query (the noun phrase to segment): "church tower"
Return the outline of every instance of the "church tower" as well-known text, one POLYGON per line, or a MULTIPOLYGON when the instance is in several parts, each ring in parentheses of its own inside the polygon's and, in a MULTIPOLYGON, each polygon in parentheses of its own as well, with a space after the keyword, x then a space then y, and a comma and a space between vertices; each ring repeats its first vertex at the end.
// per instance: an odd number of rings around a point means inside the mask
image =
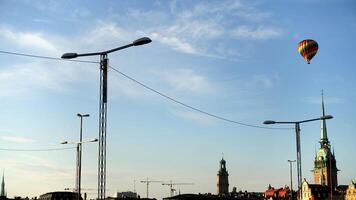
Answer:
MULTIPOLYGON (((327 136, 326 120, 324 119, 325 120, 321 120, 321 128, 320 139, 319 144, 320 142, 320 147, 315 157, 313 174, 314 172, 314 180, 315 184, 319 184, 328 186, 330 189, 335 190, 336 186, 338 185, 337 180, 337 172, 338 170, 336 166, 336 161, 334 152, 331 152, 331 146, 327 136)), ((323 93, 322 95, 322 116, 325 116, 325 109, 324 104, 323 93)))
POLYGON ((226 162, 222 157, 222 160, 220 162, 220 168, 217 175, 217 189, 218 195, 225 195, 229 194, 229 188, 228 177, 228 173, 226 167, 226 162))

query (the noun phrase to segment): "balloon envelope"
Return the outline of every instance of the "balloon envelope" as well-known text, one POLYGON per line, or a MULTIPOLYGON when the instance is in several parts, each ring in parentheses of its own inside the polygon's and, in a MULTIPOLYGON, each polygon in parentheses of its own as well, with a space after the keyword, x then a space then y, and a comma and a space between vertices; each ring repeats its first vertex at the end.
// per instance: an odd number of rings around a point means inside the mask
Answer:
POLYGON ((310 60, 314 57, 318 50, 318 43, 316 41, 309 39, 307 39, 300 42, 299 41, 298 47, 298 51, 304 59, 305 60, 306 60, 308 64, 310 64, 310 60))

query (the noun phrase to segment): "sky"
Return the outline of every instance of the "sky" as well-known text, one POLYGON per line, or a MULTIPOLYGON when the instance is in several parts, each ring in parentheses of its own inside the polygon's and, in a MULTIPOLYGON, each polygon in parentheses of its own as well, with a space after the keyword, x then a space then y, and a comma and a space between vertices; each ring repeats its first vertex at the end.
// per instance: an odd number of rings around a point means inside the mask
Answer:
MULTIPOLYGON (((18 1, 0 0, 0 121, 0 166, 4 171, 8 196, 38 196, 45 193, 74 187, 75 167, 75 149, 52 151, 8 151, 5 149, 46 149, 72 147, 76 145, 60 145, 61 140, 78 141, 80 121, 76 113, 91 114, 83 122, 83 136, 85 140, 98 137, 99 65, 94 63, 83 63, 10 55, 3 51, 59 58, 65 52, 87 53, 101 51, 128 44, 140 37, 151 37, 152 43, 127 49, 109 54, 110 66, 158 91, 190 106, 230 120, 264 127, 263 120, 293 121, 321 117, 321 89, 324 93, 326 114, 334 115, 334 119, 327 121, 328 136, 335 151, 337 163, 339 184, 347 184, 356 178, 356 161, 355 84, 356 76, 355 63, 356 39, 356 3, 351 0, 316 0, 266 1, 229 0, 189 1, 178 0, 164 1, 141 1, 133 0, 111 1, 38 1, 22 0, 18 1), (298 42, 304 39, 313 39, 319 43, 319 51, 308 66, 297 51, 298 42)), ((286 160, 296 158, 295 134, 292 126, 268 126, 275 129, 255 128, 225 121, 200 113, 169 100, 141 86, 113 70, 109 70, 107 146, 107 194, 114 197, 117 191, 136 190, 141 196, 145 196, 146 186, 139 182, 143 179, 195 183, 175 188, 183 193, 216 193, 216 177, 222 155, 226 161, 229 174, 230 191, 234 185, 238 190, 264 191, 269 184, 279 188, 289 184, 289 164, 286 160)), ((302 169, 303 177, 312 183, 313 160, 320 136, 320 121, 301 124, 302 169)), ((98 144, 86 142, 83 146, 82 175, 82 189, 97 189, 98 144)), ((150 197, 160 198, 169 196, 169 187, 151 183, 150 188, 150 197)), ((99 57, 82 57, 87 61, 99 61, 99 57)), ((95 190, 87 190, 89 197, 96 197, 95 190)))

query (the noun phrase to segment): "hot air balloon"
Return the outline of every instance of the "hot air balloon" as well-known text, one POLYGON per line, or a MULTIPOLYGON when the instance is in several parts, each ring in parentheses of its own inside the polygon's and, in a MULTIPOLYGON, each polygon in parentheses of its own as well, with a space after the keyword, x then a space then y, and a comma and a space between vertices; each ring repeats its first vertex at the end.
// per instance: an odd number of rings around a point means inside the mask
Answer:
POLYGON ((307 39, 300 42, 299 41, 298 47, 298 51, 304 59, 305 60, 306 60, 308 64, 310 64, 310 60, 314 57, 318 50, 318 43, 316 41, 309 39, 307 39))

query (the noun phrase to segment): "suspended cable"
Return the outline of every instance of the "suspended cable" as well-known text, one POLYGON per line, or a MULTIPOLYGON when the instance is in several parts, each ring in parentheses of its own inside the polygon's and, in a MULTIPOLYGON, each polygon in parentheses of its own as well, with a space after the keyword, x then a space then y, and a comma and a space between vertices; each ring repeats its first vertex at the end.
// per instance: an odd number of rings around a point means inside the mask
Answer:
POLYGON ((66 61, 74 62, 89 63, 97 64, 100 62, 92 61, 83 60, 69 59, 63 59, 54 57, 44 56, 37 55, 31 54, 27 54, 14 52, 4 51, 0 50, 0 53, 13 55, 20 56, 36 58, 47 59, 51 60, 66 61))
POLYGON ((110 67, 110 68, 128 79, 155 93, 167 99, 183 106, 187 108, 191 109, 195 111, 209 116, 217 119, 232 123, 244 126, 252 127, 256 128, 271 129, 292 129, 290 128, 278 128, 266 127, 255 125, 245 123, 233 120, 223 117, 213 114, 197 108, 189 105, 173 98, 154 89, 131 77, 122 72, 111 66, 110 67))
POLYGON ((56 148, 40 149, 16 149, 4 148, 0 148, 0 151, 9 151, 24 152, 31 152, 38 151, 36 152, 45 151, 58 151, 71 149, 75 149, 77 147, 66 147, 64 148, 56 148))
MULTIPOLYGON (((200 113, 220 120, 231 123, 249 127, 264 129, 275 129, 279 130, 294 129, 292 128, 279 128, 267 127, 256 125, 246 123, 233 120, 217 115, 208 112, 195 107, 189 105, 176 99, 148 86, 141 82, 131 77, 115 68, 111 66, 110 67, 111 69, 128 79, 145 88, 167 99, 180 105, 200 113)), ((97 64, 100 62, 81 60, 70 60, 53 57, 43 56, 31 54, 27 54, 19 53, 15 52, 3 51, 0 50, 0 53, 14 55, 19 56, 23 56, 37 58, 54 60, 61 61, 66 61, 81 62, 86 63, 97 64)))

